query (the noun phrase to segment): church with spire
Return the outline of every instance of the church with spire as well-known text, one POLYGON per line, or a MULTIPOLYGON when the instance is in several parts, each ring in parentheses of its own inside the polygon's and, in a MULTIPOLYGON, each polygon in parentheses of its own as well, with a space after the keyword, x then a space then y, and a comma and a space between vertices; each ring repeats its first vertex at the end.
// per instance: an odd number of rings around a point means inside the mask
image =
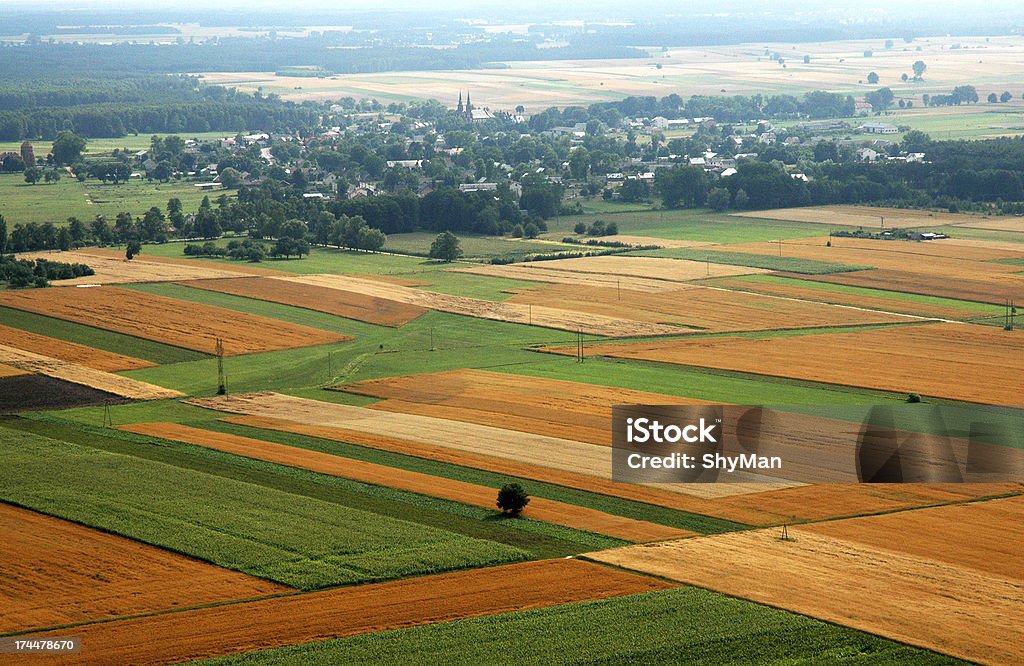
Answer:
POLYGON ((474 109, 471 100, 469 92, 466 92, 466 99, 464 105, 462 93, 460 90, 456 113, 463 116, 466 119, 472 121, 474 118, 473 111, 474 109))

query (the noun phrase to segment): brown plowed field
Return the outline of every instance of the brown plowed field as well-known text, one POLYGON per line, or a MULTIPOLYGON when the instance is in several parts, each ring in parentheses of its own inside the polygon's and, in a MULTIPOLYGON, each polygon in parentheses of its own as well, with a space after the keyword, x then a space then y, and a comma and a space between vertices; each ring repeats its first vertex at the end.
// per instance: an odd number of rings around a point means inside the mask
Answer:
POLYGON ((226 417, 227 422, 338 441, 445 462, 651 504, 756 525, 776 524, 796 520, 814 520, 958 501, 1019 491, 1019 486, 1012 484, 875 484, 808 486, 774 489, 768 484, 760 484, 747 490, 750 494, 707 499, 668 491, 660 487, 613 483, 609 480, 583 474, 553 469, 513 460, 337 427, 309 425, 286 420, 255 416, 226 417))
MULTIPOLYGON (((495 492, 493 488, 400 469, 285 445, 169 423, 144 423, 124 426, 120 428, 136 433, 194 444, 249 457, 313 471, 464 503, 495 510, 495 492)), ((522 515, 529 518, 603 534, 634 542, 651 541, 690 536, 694 533, 644 521, 635 520, 565 503, 534 497, 522 515)))
POLYGON ((982 221, 981 217, 962 214, 916 210, 859 206, 838 205, 828 206, 804 207, 734 213, 735 216, 742 217, 816 223, 835 226, 847 226, 864 227, 869 230, 881 230, 880 216, 884 216, 886 228, 904 228, 968 224, 982 221))
POLYGON ((777 275, 844 285, 880 289, 1001 305, 1008 299, 1019 303, 1024 302, 1024 274, 1000 273, 979 280, 953 274, 934 274, 897 270, 879 269, 827 275, 800 275, 781 273, 777 275))
POLYGON ((955 507, 942 507, 789 529, 792 541, 782 540, 778 529, 734 533, 604 551, 587 556, 600 561, 677 580, 767 604, 974 661, 1011 664, 1024 661, 1024 643, 1019 640, 1020 617, 1024 611, 1024 579, 1020 565, 1020 499, 955 507))
POLYGON ((44 375, 69 382, 86 386, 114 395, 132 399, 150 400, 183 397, 182 393, 130 378, 98 370, 73 363, 5 346, 0 344, 0 363, 18 368, 29 373, 44 375))
POLYGON ((580 330, 590 334, 615 337, 652 336, 678 334, 681 330, 677 327, 577 312, 561 308, 490 301, 416 289, 369 280, 362 280, 349 276, 327 275, 303 275, 279 279, 286 281, 343 290, 445 312, 479 318, 572 331, 580 330))
POLYGON ((898 312, 923 317, 964 320, 981 317, 985 314, 978 311, 891 298, 881 295, 870 295, 837 291, 809 286, 806 280, 792 280, 785 284, 742 278, 729 278, 715 281, 712 285, 727 289, 735 289, 789 298, 845 305, 891 312, 898 312))
MULTIPOLYGON (((760 339, 726 337, 590 346, 585 353, 714 368, 905 393, 915 392, 930 396, 997 405, 1015 406, 1023 404, 1020 381, 1024 367, 1024 331, 1007 332, 995 327, 964 324, 924 324, 846 333, 833 333, 760 339)), ((564 354, 576 353, 574 349, 558 348, 551 350, 564 354)))
POLYGON ((757 294, 698 286, 688 287, 669 292, 646 293, 602 287, 589 287, 577 285, 549 285, 541 288, 525 290, 510 298, 508 302, 538 305, 553 304, 577 311, 632 319, 654 323, 669 323, 704 332, 728 332, 842 326, 911 321, 904 316, 813 302, 807 302, 757 294))
POLYGON ((469 369, 369 380, 338 387, 345 392, 387 399, 384 403, 372 404, 371 409, 427 415, 609 446, 611 442, 611 407, 622 404, 708 404, 703 401, 662 394, 551 379, 469 369))
MULTIPOLYGON (((77 627, 73 635, 81 637, 84 649, 92 663, 145 664, 173 663, 352 635, 583 601, 601 599, 671 588, 671 583, 577 560, 564 559, 522 563, 383 583, 357 586, 216 607, 77 627)), ((81 657, 37 656, 34 663, 77 663, 81 657)))
POLYGON ((85 284, 122 284, 142 282, 158 282, 225 277, 236 277, 245 272, 229 270, 223 266, 206 265, 202 262, 181 260, 171 263, 155 258, 139 256, 131 261, 125 259, 124 253, 94 249, 59 252, 37 252, 20 254, 18 258, 29 259, 40 258, 58 262, 87 264, 95 271, 95 275, 65 280, 53 281, 52 286, 73 286, 85 284))
POLYGON ((204 605, 231 600, 260 597, 290 591, 288 587, 225 569, 152 546, 31 511, 0 503, 0 529, 5 537, 0 540, 0 577, 4 582, 0 589, 0 634, 67 624, 104 620, 120 616, 204 605))
POLYGON ((155 366, 151 362, 77 344, 18 329, 0 325, 0 340, 4 345, 74 363, 98 370, 112 372, 136 369, 155 366))
POLYGON ((214 353, 216 337, 223 338, 226 356, 310 346, 347 340, 351 337, 236 311, 115 287, 88 288, 9 291, 0 293, 0 304, 7 306, 198 351, 214 353))
POLYGON ((180 285, 300 307, 365 322, 386 326, 399 327, 426 312, 424 308, 381 298, 341 290, 261 277, 187 281, 180 285))

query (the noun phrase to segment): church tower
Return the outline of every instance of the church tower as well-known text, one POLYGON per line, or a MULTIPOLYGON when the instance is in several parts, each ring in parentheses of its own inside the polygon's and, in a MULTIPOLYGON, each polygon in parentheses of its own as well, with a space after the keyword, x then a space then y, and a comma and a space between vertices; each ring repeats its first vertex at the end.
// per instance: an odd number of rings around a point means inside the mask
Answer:
POLYGON ((460 90, 459 95, 458 104, 456 112, 460 114, 464 113, 464 109, 462 97, 462 93, 460 90))
POLYGON ((20 150, 23 162, 25 163, 26 168, 35 166, 36 163, 34 154, 34 150, 31 142, 26 140, 21 146, 20 150))

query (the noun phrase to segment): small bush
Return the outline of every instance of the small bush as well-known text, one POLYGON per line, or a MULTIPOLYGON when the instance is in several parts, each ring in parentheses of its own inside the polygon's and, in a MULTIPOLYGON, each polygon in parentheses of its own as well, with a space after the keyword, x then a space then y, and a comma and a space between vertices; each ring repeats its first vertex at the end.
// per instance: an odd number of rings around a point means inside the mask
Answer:
POLYGON ((921 403, 922 401, 920 394, 916 393, 911 393, 907 396, 906 401, 908 403, 921 403))

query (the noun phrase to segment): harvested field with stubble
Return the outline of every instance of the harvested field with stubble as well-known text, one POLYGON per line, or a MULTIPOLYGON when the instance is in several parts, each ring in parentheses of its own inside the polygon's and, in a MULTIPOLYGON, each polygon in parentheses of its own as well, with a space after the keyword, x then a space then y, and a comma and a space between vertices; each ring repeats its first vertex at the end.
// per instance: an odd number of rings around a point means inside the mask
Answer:
POLYGON ((14 308, 206 353, 214 353, 216 337, 224 340, 225 356, 303 347, 345 341, 352 337, 231 310, 169 298, 117 287, 86 288, 9 291, 0 293, 0 304, 14 308))
POLYGON ((742 217, 813 223, 835 226, 863 227, 869 230, 882 230, 882 216, 885 221, 885 228, 902 228, 939 226, 975 223, 981 221, 980 216, 932 211, 845 205, 834 206, 817 206, 733 213, 738 217, 742 217))
MULTIPOLYGON (((586 352, 590 355, 653 361, 760 374, 904 393, 914 392, 929 396, 987 404, 1011 406, 1021 406, 1020 376, 1024 370, 1024 332, 967 324, 940 323, 902 326, 847 333, 830 333, 760 339, 727 337, 589 346, 586 352)), ((568 355, 576 351, 562 347, 547 350, 568 355)))
POLYGON ((965 320, 981 317, 984 313, 973 310, 884 296, 848 292, 825 288, 816 288, 805 280, 792 279, 785 282, 771 282, 755 279, 740 278, 717 279, 712 285, 727 289, 747 291, 779 297, 830 303, 890 312, 897 312, 922 317, 965 320))
POLYGON ((9 365, 0 364, 0 378, 3 378, 19 376, 30 374, 29 372, 9 365))
POLYGON ((105 620, 121 616, 192 607, 233 600, 261 597, 291 591, 289 587, 225 569, 159 548, 32 511, 0 503, 0 524, 4 537, 0 542, 0 576, 4 581, 0 594, 0 634, 67 624, 105 620))
MULTIPOLYGON (((455 501, 495 510, 495 490, 491 488, 464 482, 265 441, 169 423, 144 423, 124 426, 120 429, 136 433, 199 445, 248 457, 312 471, 455 501)), ((599 511, 540 498, 532 498, 524 513, 525 517, 611 536, 628 541, 641 542, 693 536, 693 532, 609 514, 599 511)))
POLYGON ((357 279, 350 276, 326 275, 304 275, 279 279, 283 281, 324 287, 357 293, 439 311, 478 318, 522 324, 575 332, 579 330, 589 334, 612 337, 659 336, 679 334, 678 327, 577 312, 560 308, 544 306, 533 306, 503 302, 497 302, 422 290, 370 280, 357 279))
MULTIPOLYGON (((88 648, 90 659, 98 663, 160 664, 192 660, 312 641, 576 602, 609 598, 676 587, 671 583, 575 559, 547 560, 372 584, 216 607, 77 627, 75 633, 88 648)), ((39 656, 36 661, 42 664, 74 662, 75 657, 39 656)))
POLYGON ((6 326, 0 325, 0 341, 5 346, 52 357, 56 359, 79 364, 90 368, 107 372, 115 372, 155 366, 155 363, 58 339, 6 326))
POLYGON ((65 280, 53 281, 52 286, 70 286, 100 284, 124 284, 142 282, 159 282, 213 278, 236 277, 245 271, 231 271, 218 267, 206 266, 198 261, 186 261, 169 263, 158 258, 151 258, 139 256, 131 261, 126 260, 123 253, 92 249, 58 252, 54 251, 25 253, 17 256, 21 259, 33 259, 40 258, 53 261, 87 264, 95 271, 94 275, 65 280))
POLYGON ((611 447, 611 407, 620 404, 707 404, 703 401, 661 394, 558 380, 478 370, 457 370, 362 381, 338 387, 341 391, 385 399, 369 407, 376 410, 424 415, 597 444, 611 447))
POLYGON ((132 399, 151 400, 182 397, 182 393, 134 379, 98 370, 74 363, 5 346, 0 344, 0 362, 27 372, 81 385, 116 396, 132 399))
MULTIPOLYGON (((834 284, 887 290, 1000 305, 1009 300, 1024 302, 1024 274, 1004 272, 978 279, 959 277, 954 274, 933 274, 900 270, 878 269, 838 274, 813 276, 778 274, 787 277, 797 277, 834 284)), ((1008 268, 1021 268, 1007 265, 1008 268)))
POLYGON ((883 516, 860 518, 789 528, 790 540, 782 540, 778 529, 742 532, 610 550, 587 555, 592 559, 726 593, 981 663, 1020 663, 1024 657, 1024 644, 1019 639, 1019 619, 1024 610, 1024 577, 1019 566, 1020 520, 1020 497, 960 506, 923 509, 883 516))
POLYGON ((655 323, 668 323, 701 332, 728 332, 847 326, 905 322, 912 321, 909 316, 738 291, 731 291, 721 287, 683 286, 673 291, 645 293, 608 287, 592 287, 576 285, 549 285, 541 288, 524 290, 509 299, 508 303, 540 304, 555 303, 572 310, 655 323))
POLYGON ((423 308, 400 302, 342 290, 262 277, 244 277, 238 278, 187 281, 179 283, 184 286, 289 305, 383 326, 400 327, 427 311, 423 308))
POLYGON ((547 269, 537 264, 551 262, 530 262, 532 263, 496 265, 488 264, 448 269, 455 272, 511 279, 533 281, 544 283, 621 288, 642 292, 660 292, 669 291, 679 288, 678 284, 659 280, 628 276, 624 277, 612 276, 594 273, 547 269))
POLYGON ((644 278, 678 283, 704 278, 754 274, 768 272, 763 269, 726 264, 709 264, 699 261, 653 257, 631 257, 612 255, 605 255, 525 263, 521 266, 532 269, 541 268, 548 271, 564 271, 612 276, 644 278))

